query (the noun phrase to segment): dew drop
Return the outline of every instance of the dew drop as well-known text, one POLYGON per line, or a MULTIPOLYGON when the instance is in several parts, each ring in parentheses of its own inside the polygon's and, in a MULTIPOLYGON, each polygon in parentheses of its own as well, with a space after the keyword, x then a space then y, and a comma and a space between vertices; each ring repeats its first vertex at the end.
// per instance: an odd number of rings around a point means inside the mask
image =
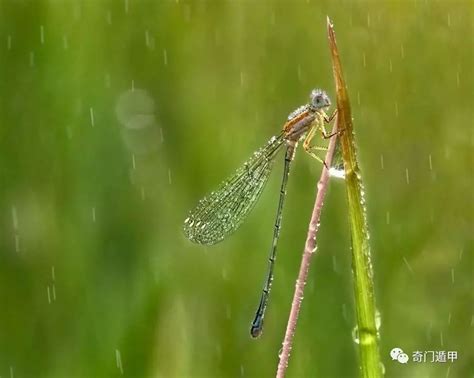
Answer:
POLYGON ((331 167, 329 170, 329 175, 332 177, 340 179, 345 179, 345 172, 343 168, 331 167))
POLYGON ((359 337, 358 326, 355 326, 352 331, 352 335, 353 341, 357 344, 361 343, 360 342, 359 337))

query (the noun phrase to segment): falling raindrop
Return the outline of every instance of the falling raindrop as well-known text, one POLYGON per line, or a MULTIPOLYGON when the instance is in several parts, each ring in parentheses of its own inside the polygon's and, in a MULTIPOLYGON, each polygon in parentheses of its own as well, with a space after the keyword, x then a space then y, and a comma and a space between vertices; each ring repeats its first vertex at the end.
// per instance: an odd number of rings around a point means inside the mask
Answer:
POLYGON ((94 119, 94 114, 93 109, 94 108, 90 107, 90 116, 91 126, 93 127, 95 126, 94 119))
POLYGON ((91 212, 92 218, 92 220, 95 224, 96 220, 96 208, 94 207, 92 207, 91 212))
POLYGON ((386 224, 389 225, 390 223, 390 213, 388 210, 386 213, 386 224))
POLYGON ((384 157, 382 153, 380 156, 381 169, 383 170, 384 168, 384 157))
POLYGON ((344 302, 342 305, 342 314, 343 318, 346 322, 348 321, 347 308, 346 304, 344 302))
POLYGON ((30 67, 34 67, 35 65, 35 55, 33 51, 31 51, 29 55, 29 59, 30 67))
POLYGON ((18 231, 18 219, 17 210, 15 206, 13 204, 11 209, 12 213, 12 217, 13 229, 16 231, 18 231))
POLYGON ((432 336, 432 331, 433 323, 434 322, 430 321, 429 325, 428 325, 426 333, 426 337, 428 342, 431 342, 432 336))
POLYGON ((119 369, 121 374, 123 375, 124 371, 123 370, 122 360, 120 351, 117 348, 115 352, 116 356, 116 365, 118 369, 119 369))
POLYGON ((221 275, 223 280, 227 280, 228 279, 228 275, 227 270, 223 268, 221 272, 221 275))
POLYGON ((389 59, 389 72, 392 73, 393 71, 392 59, 389 59))
POLYGON ((400 49, 401 54, 401 58, 404 59, 405 55, 403 43, 402 42, 400 49))
POLYGON ((74 3, 73 14, 73 19, 76 21, 80 20, 82 16, 82 10, 80 4, 81 3, 74 3))
POLYGON ((51 304, 51 298, 50 291, 50 287, 48 284, 47 289, 47 294, 48 300, 48 304, 51 304))
POLYGON ((12 46, 12 39, 11 35, 8 35, 7 38, 7 49, 10 50, 11 50, 12 46))
POLYGON ((334 272, 338 273, 338 269, 336 255, 333 255, 332 258, 333 268, 334 272))
POLYGON ((363 53, 363 66, 365 69, 366 65, 366 55, 364 51, 363 53))
POLYGON ((110 10, 107 10, 106 17, 107 24, 112 25, 112 15, 110 10))
POLYGON ((42 25, 40 25, 40 41, 43 46, 45 40, 44 39, 44 26, 42 25))
POLYGON ((128 0, 124 0, 124 3, 125 13, 128 13, 129 8, 129 4, 128 0))
POLYGON ((403 260, 407 267, 410 273, 413 275, 413 273, 414 273, 412 268, 405 256, 403 256, 403 260))
POLYGON ((406 171, 406 183, 408 184, 410 183, 409 176, 409 172, 407 167, 405 171, 406 171))
POLYGON ((383 376, 384 376, 386 372, 386 369, 384 363, 380 362, 379 365, 380 363, 380 367, 382 375, 383 376))
POLYGON ((171 169, 168 169, 168 177, 169 183, 171 186, 172 182, 171 173, 171 169))
POLYGON ((164 65, 166 66, 168 64, 168 60, 167 51, 166 49, 163 49, 163 55, 164 65))

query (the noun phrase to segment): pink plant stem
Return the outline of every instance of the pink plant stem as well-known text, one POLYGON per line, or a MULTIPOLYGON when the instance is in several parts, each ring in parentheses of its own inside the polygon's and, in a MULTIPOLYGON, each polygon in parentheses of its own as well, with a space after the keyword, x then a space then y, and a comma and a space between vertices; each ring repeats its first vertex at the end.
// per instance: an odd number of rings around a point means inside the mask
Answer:
MULTIPOLYGON (((303 298, 304 287, 307 281, 311 258, 316 251, 316 238, 320 223, 320 217, 323 205, 324 198, 327 190, 330 176, 327 168, 324 166, 319 180, 317 184, 317 193, 308 230, 306 241, 294 294, 288 322, 281 352, 279 356, 279 362, 276 377, 283 378, 285 375, 295 332, 298 318, 303 298)), ((327 154, 325 158, 326 165, 330 168, 336 143, 338 136, 330 138, 327 154)), ((333 134, 337 132, 337 115, 332 132, 333 134)))

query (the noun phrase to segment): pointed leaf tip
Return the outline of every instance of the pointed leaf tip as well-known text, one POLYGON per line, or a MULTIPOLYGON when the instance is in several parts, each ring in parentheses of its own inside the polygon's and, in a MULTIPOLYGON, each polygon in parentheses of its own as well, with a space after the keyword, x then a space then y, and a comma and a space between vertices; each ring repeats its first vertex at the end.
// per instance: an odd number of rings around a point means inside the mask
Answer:
POLYGON ((330 18, 329 17, 328 15, 327 18, 327 26, 328 28, 332 28, 333 26, 333 24, 330 18))

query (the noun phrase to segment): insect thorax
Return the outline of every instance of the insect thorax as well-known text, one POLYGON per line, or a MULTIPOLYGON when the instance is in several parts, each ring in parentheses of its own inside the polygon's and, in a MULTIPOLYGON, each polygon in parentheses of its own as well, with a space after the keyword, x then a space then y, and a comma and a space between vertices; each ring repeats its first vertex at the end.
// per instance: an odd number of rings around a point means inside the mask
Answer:
POLYGON ((287 120, 291 120, 298 116, 304 112, 311 109, 311 105, 307 104, 299 107, 291 113, 288 116, 287 120))

